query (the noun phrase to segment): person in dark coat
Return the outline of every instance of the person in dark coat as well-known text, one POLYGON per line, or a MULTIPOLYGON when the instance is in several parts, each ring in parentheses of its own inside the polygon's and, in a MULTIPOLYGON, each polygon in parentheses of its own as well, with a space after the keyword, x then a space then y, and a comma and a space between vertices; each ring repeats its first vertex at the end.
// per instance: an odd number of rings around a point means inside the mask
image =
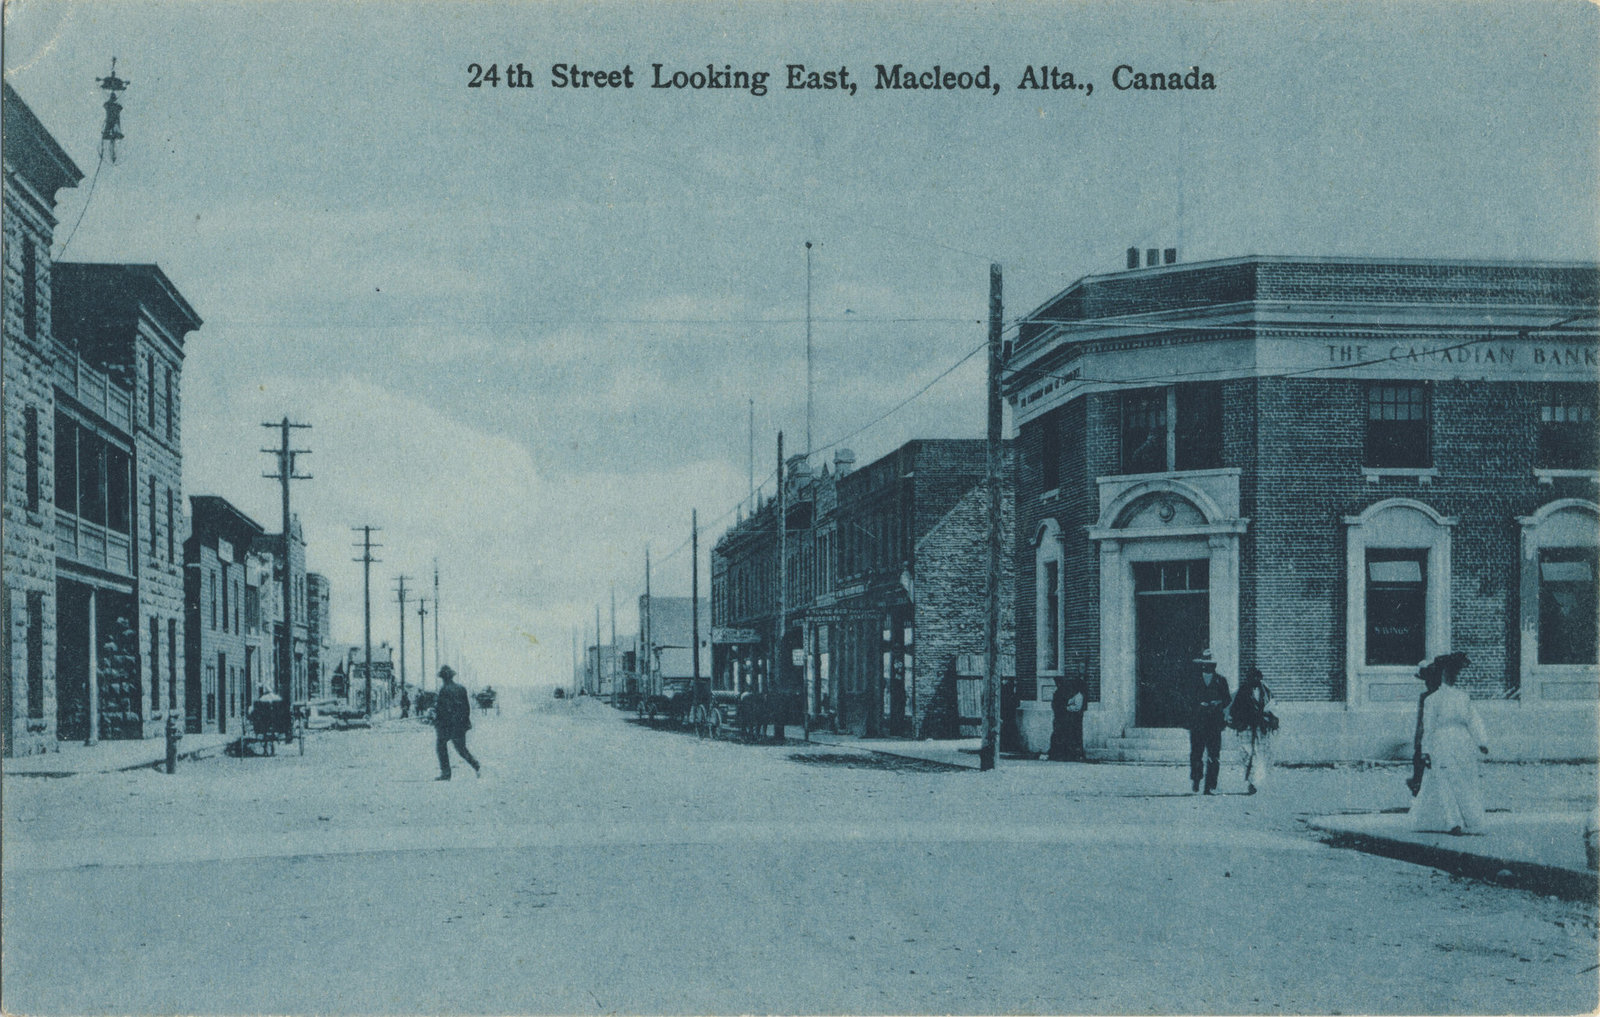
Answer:
POLYGON ((1083 738, 1083 720, 1087 702, 1086 682, 1080 677, 1075 676, 1063 679, 1057 684, 1052 700, 1053 726, 1048 758, 1054 761, 1083 761, 1085 757, 1083 738))
POLYGON ((448 780, 452 777, 448 746, 453 744, 457 752, 473 769, 476 774, 481 774, 480 764, 466 748, 465 733, 471 728, 469 699, 465 688, 454 681, 455 671, 446 664, 437 672, 442 682, 435 704, 436 749, 441 773, 435 780, 448 780))
POLYGON ((410 716, 411 702, 408 690, 403 688, 400 701, 402 718, 406 718, 410 716))
POLYGON ((1218 779, 1221 736, 1230 699, 1230 689, 1226 678, 1217 672, 1217 663, 1209 647, 1194 661, 1200 668, 1199 676, 1193 679, 1189 691, 1190 771, 1192 790, 1199 793, 1204 778, 1204 794, 1209 795, 1215 791, 1218 779))

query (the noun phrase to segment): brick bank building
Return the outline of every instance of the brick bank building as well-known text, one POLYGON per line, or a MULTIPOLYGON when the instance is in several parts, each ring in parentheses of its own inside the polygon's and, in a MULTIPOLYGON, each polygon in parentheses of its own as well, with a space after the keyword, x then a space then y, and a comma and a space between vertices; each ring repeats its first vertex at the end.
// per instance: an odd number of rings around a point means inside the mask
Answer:
POLYGON ((1593 264, 1249 257, 1202 263, 1153 265, 1079 280, 1026 317, 1007 365, 1007 394, 1017 419, 1017 663, 1024 735, 1035 748, 1049 737, 1049 696, 1064 673, 1084 673, 1092 694, 1085 726, 1091 756, 1151 759, 1181 751, 1183 711, 1177 689, 1199 651, 1210 646, 1233 684, 1247 666, 1261 668, 1283 722, 1279 753, 1286 759, 1391 758, 1409 752, 1422 660, 1460 649, 1473 660, 1464 676, 1501 758, 1595 758, 1597 746, 1596 586, 1600 488, 1595 426, 1600 268, 1593 264))

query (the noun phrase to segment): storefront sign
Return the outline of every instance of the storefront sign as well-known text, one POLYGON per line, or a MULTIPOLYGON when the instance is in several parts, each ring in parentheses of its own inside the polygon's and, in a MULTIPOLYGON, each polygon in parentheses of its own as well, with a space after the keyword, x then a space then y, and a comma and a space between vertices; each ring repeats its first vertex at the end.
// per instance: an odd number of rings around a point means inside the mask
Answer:
POLYGON ((720 645, 758 643, 762 640, 756 630, 746 628, 714 627, 711 631, 711 642, 720 645))

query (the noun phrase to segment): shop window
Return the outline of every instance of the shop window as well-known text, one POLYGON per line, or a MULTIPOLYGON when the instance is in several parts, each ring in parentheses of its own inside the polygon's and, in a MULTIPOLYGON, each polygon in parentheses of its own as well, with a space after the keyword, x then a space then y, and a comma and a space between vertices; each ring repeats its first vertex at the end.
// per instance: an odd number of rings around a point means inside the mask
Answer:
POLYGON ((1385 383, 1368 386, 1365 446, 1365 465, 1377 468, 1428 468, 1431 464, 1428 386, 1421 384, 1396 384, 1385 383))
POLYGON ((1594 470, 1600 467, 1595 419, 1596 403, 1596 388, 1588 385, 1553 385, 1540 406, 1538 432, 1537 467, 1547 469, 1574 470, 1594 470))
POLYGON ((1538 660, 1540 664, 1568 664, 1593 665, 1600 661, 1597 651, 1597 620, 1600 616, 1600 600, 1597 596, 1597 550, 1593 547, 1583 548, 1545 548, 1539 553, 1538 620, 1538 660))
POLYGON ((44 612, 43 592, 30 590, 26 595, 26 621, 27 687, 26 691, 27 705, 27 714, 30 719, 41 719, 44 715, 44 657, 43 646, 44 612))
POLYGON ((1366 663, 1370 665, 1414 665, 1421 662, 1426 652, 1427 590, 1427 551, 1404 549, 1368 550, 1366 557, 1366 663))

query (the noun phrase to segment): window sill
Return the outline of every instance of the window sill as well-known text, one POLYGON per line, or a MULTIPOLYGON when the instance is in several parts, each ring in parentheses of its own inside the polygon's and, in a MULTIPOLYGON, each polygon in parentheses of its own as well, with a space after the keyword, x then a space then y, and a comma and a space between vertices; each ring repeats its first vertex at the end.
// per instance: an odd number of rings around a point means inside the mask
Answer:
POLYGON ((1362 473, 1368 483, 1377 483, 1382 479, 1404 478, 1409 477, 1415 478, 1420 486, 1430 485, 1433 479, 1439 475, 1438 468, 1372 467, 1362 467, 1362 473))
POLYGON ((1545 485, 1553 484, 1555 479, 1560 478, 1587 479, 1592 482, 1600 482, 1600 471, 1576 469, 1548 469, 1534 468, 1533 473, 1539 483, 1545 485))

